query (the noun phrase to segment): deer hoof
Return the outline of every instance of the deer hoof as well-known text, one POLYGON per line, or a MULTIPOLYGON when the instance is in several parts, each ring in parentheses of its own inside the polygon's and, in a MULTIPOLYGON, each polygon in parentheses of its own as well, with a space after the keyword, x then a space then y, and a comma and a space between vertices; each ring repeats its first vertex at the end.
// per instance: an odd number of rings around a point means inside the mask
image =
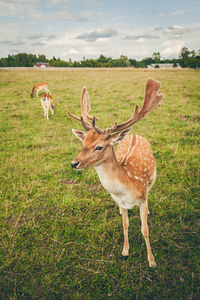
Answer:
POLYGON ((129 256, 127 255, 124 256, 123 254, 121 257, 122 260, 127 260, 129 256))
POLYGON ((155 269, 156 266, 156 262, 154 261, 150 261, 149 263, 149 267, 154 267, 155 269))

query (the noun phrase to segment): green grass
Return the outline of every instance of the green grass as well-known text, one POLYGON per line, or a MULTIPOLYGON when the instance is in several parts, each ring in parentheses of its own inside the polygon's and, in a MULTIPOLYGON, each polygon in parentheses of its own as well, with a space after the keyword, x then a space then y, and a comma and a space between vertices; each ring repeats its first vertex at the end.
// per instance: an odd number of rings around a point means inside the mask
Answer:
POLYGON ((199 182, 200 92, 200 72, 192 70, 171 70, 97 69, 78 70, 70 69, 61 71, 53 70, 22 70, 0 71, 0 95, 1 141, 0 224, 1 228, 0 267, 0 299, 7 299, 178 299, 200 299, 199 280, 200 259, 199 242, 199 182), (129 212, 130 227, 129 231, 130 255, 127 261, 121 260, 123 241, 122 223, 118 208, 100 183, 97 175, 92 168, 77 173, 71 169, 70 163, 78 154, 81 149, 81 144, 71 132, 71 128, 82 129, 80 125, 67 116, 67 111, 80 116, 80 98, 82 87, 86 86, 89 92, 92 108, 91 114, 99 117, 98 127, 105 128, 117 121, 121 123, 131 117, 136 103, 141 106, 144 94, 144 83, 149 76, 163 83, 160 91, 166 95, 157 110, 135 125, 132 133, 143 135, 151 144, 157 163, 157 179, 149 197, 149 209, 151 214, 148 220, 150 231, 150 241, 157 265, 155 269, 148 268, 146 245, 141 233, 139 211, 137 207, 129 212), (31 91, 34 83, 47 81, 54 100, 60 95, 60 101, 54 116, 50 115, 49 120, 44 119, 39 97, 31 99, 26 90, 31 91))

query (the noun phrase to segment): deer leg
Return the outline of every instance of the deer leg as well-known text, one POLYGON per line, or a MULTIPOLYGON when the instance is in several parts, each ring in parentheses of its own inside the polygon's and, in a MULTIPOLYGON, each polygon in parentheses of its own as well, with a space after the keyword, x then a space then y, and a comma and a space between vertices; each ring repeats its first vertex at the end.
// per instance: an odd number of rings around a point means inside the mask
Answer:
POLYGON ((46 115, 46 111, 45 107, 43 103, 43 100, 41 100, 41 104, 43 108, 44 112, 44 118, 46 115))
POLYGON ((125 258, 127 258, 129 254, 129 249, 128 232, 129 223, 128 216, 128 210, 126 209, 124 209, 120 207, 120 211, 122 215, 122 221, 124 232, 124 245, 122 253, 122 257, 125 258))
POLYGON ((151 250, 149 239, 149 231, 147 222, 148 212, 147 197, 146 200, 141 204, 140 209, 141 225, 141 229, 143 236, 144 236, 147 248, 148 258, 150 268, 151 267, 156 267, 156 261, 155 263, 154 257, 151 250))

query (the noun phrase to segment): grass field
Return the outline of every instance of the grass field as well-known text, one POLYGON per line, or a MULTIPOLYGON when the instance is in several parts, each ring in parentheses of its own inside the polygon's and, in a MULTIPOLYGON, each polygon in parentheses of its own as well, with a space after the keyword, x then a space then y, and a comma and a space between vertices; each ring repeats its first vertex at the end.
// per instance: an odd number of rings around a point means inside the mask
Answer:
POLYGON ((199 185, 200 91, 200 71, 190 70, 82 69, 59 70, 4 70, 0 71, 1 165, 0 200, 0 242, 0 299, 150 299, 200 299, 199 275, 200 267, 200 251, 199 247, 200 233, 199 223, 200 211, 198 190, 199 185), (149 268, 146 253, 146 245, 141 233, 140 219, 138 206, 129 212, 130 227, 129 231, 130 253, 128 260, 120 260, 123 246, 123 233, 121 217, 118 208, 107 192, 101 185, 95 170, 89 169, 79 172, 72 170, 70 165, 81 149, 81 144, 71 132, 72 128, 83 130, 80 125, 67 116, 67 111, 80 116, 80 98, 82 87, 86 86, 89 92, 92 108, 91 114, 99 117, 98 127, 105 128, 117 121, 121 123, 131 117, 136 103, 141 106, 144 94, 144 83, 149 76, 163 83, 160 91, 165 95, 158 108, 143 120, 134 125, 132 133, 144 136, 151 144, 157 164, 157 179, 149 197, 149 209, 151 214, 148 220, 151 246, 157 265, 155 269, 149 268), (47 81, 54 100, 60 95, 60 101, 54 116, 50 115, 49 120, 44 119, 39 97, 31 99, 26 90, 31 91, 34 83, 47 81))

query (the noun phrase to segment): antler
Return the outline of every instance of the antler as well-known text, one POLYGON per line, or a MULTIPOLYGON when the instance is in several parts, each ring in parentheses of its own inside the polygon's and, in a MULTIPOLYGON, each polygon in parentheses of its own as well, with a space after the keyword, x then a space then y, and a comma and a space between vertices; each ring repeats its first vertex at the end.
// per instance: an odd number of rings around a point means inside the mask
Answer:
POLYGON ((132 118, 131 118, 127 121, 126 122, 119 125, 118 126, 116 122, 113 126, 108 127, 107 129, 103 130, 99 128, 95 125, 95 119, 93 119, 93 128, 97 133, 105 135, 106 138, 112 133, 121 131, 127 128, 128 128, 135 123, 150 113, 156 108, 159 102, 163 97, 165 95, 161 94, 158 94, 158 91, 161 85, 161 83, 151 78, 150 78, 146 81, 145 92, 145 96, 142 107, 139 111, 139 108, 137 104, 136 104, 134 113, 132 118))
POLYGON ((77 121, 82 124, 83 128, 87 131, 94 129, 98 134, 105 135, 105 139, 112 133, 121 131, 129 127, 153 111, 157 106, 159 102, 163 97, 163 94, 158 94, 158 91, 161 85, 161 83, 151 78, 146 81, 145 90, 145 97, 142 106, 140 110, 137 104, 136 104, 133 116, 127 121, 117 126, 117 122, 113 125, 104 130, 101 129, 96 126, 96 121, 99 118, 89 116, 88 113, 91 109, 89 96, 85 87, 84 87, 82 91, 81 102, 81 114, 82 114, 81 118, 75 116, 68 112, 69 116, 77 121), (92 124, 87 121, 87 119, 92 119, 92 124))
POLYGON ((95 131, 99 134, 100 134, 104 135, 109 136, 111 132, 112 132, 116 129, 117 125, 117 122, 114 122, 116 123, 112 126, 111 126, 104 130, 101 129, 96 126, 95 117, 93 119, 92 126, 95 131))
POLYGON ((131 118, 127 121, 117 126, 112 132, 116 132, 120 131, 129 127, 153 111, 157 106, 159 102, 163 97, 165 95, 161 94, 158 94, 158 91, 161 85, 161 83, 151 78, 150 78, 146 80, 145 93, 145 97, 143 103, 143 104, 140 110, 139 109, 138 105, 136 104, 134 113, 132 118, 131 118))
POLYGON ((88 119, 93 120, 93 118, 95 118, 97 120, 99 119, 96 117, 93 117, 88 114, 89 111, 91 110, 90 101, 89 95, 86 89, 86 87, 83 87, 81 97, 81 116, 80 118, 76 116, 72 115, 68 110, 68 115, 73 119, 77 121, 82 124, 82 125, 86 131, 93 129, 92 125, 86 120, 88 119))

